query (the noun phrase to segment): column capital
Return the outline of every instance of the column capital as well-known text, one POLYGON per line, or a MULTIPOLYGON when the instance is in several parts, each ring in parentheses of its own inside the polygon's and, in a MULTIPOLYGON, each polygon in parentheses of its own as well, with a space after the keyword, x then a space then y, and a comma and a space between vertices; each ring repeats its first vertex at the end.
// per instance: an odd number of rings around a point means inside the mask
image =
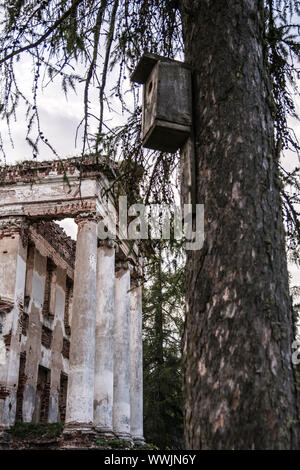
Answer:
POLYGON ((135 265, 132 271, 131 276, 131 280, 132 284, 134 287, 138 287, 142 285, 144 279, 143 274, 142 267, 138 265, 135 265))
POLYGON ((143 277, 141 276, 137 277, 133 276, 131 278, 131 284, 132 288, 135 288, 142 287, 143 281, 143 277))
POLYGON ((0 217, 0 229, 3 230, 8 229, 17 231, 22 228, 27 228, 28 224, 28 219, 24 216, 20 216, 16 217, 14 216, 11 216, 7 217, 0 217))
POLYGON ((115 267, 116 271, 127 270, 128 270, 131 272, 133 271, 134 267, 134 266, 131 261, 132 260, 119 260, 118 262, 117 260, 115 267))
POLYGON ((24 247, 28 242, 28 233, 29 223, 28 219, 24 216, 19 216, 17 217, 13 216, 8 217, 0 217, 0 238, 9 237, 14 233, 19 233, 21 237, 23 245, 24 247))
POLYGON ((74 218, 75 222, 79 227, 84 224, 91 221, 97 223, 98 219, 96 215, 96 213, 92 212, 85 212, 87 213, 83 213, 79 214, 74 218))
POLYGON ((103 247, 115 249, 115 251, 118 251, 119 246, 117 242, 115 240, 111 239, 108 238, 108 239, 101 240, 103 239, 98 239, 98 247, 103 247))

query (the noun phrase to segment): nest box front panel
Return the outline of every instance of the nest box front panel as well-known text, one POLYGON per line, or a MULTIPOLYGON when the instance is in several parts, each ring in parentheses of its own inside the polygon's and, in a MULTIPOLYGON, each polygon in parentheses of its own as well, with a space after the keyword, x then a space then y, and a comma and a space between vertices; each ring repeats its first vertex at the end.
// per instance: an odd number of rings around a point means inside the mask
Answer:
POLYGON ((158 61, 149 75, 144 85, 143 104, 143 114, 142 131, 143 145, 148 148, 169 152, 174 152, 181 147, 190 133, 192 120, 191 91, 191 74, 190 70, 174 62, 164 62, 158 61))
POLYGON ((180 124, 190 126, 192 122, 191 97, 191 74, 190 70, 176 63, 168 62, 160 62, 159 65, 158 75, 157 100, 157 105, 156 118, 162 120, 175 124, 180 124))

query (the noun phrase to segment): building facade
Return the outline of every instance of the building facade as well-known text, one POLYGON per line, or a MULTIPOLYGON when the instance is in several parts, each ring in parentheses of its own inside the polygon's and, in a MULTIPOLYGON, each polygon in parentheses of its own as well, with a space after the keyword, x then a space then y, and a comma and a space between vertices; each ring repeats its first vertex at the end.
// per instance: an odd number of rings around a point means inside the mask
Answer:
POLYGON ((103 208, 109 197, 108 189, 116 173, 94 157, 35 163, 29 162, 0 169, 0 427, 7 428, 17 421, 32 422, 65 422, 64 434, 97 432, 101 435, 143 442, 142 334, 141 258, 137 246, 129 246, 124 240, 116 239, 99 240, 97 233, 98 222, 104 215, 103 208), (72 240, 55 221, 72 217, 78 226, 77 241, 72 240))

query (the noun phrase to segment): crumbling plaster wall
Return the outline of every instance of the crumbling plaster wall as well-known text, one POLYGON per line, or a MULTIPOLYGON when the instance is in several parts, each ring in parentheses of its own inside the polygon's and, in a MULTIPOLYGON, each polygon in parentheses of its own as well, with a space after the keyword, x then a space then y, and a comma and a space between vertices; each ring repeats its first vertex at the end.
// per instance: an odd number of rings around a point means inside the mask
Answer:
POLYGON ((26 270, 27 247, 23 245, 22 235, 14 230, 4 230, 0 239, 0 298, 5 300, 8 305, 11 304, 11 308, 2 313, 2 333, 0 336, 0 421, 2 425, 7 426, 13 423, 16 411, 16 398, 18 382, 20 345, 20 331, 21 327, 20 320, 23 311, 24 293, 24 285, 26 270))
POLYGON ((61 372, 68 375, 69 360, 62 355, 64 337, 69 342, 69 337, 66 333, 64 324, 66 281, 67 274, 73 276, 72 266, 67 266, 65 261, 66 253, 63 258, 57 250, 59 246, 59 239, 55 239, 56 247, 55 251, 51 243, 32 230, 31 234, 36 244, 34 252, 34 260, 32 278, 32 287, 28 309, 30 321, 27 337, 23 339, 22 352, 26 351, 26 362, 25 373, 27 377, 24 393, 23 404, 23 417, 24 421, 38 420, 39 417, 35 415, 35 396, 39 365, 51 370, 51 379, 48 422, 55 422, 59 421, 59 400, 61 372), (43 307, 45 295, 45 284, 47 272, 47 260, 50 256, 56 264, 54 289, 51 293, 51 309, 54 315, 48 317, 43 314, 43 307), (52 331, 51 348, 42 344, 42 326, 52 331))
POLYGON ((64 314, 66 286, 66 277, 73 279, 75 247, 50 220, 76 216, 87 211, 95 212, 101 185, 107 183, 105 175, 105 162, 98 158, 89 157, 80 160, 72 159, 44 162, 26 162, 13 166, 0 167, 0 329, 0 426, 7 426, 14 423, 16 412, 16 400, 18 388, 20 353, 26 362, 22 376, 22 390, 19 389, 19 413, 25 422, 37 418, 35 411, 36 391, 39 365, 51 370, 51 377, 49 407, 49 421, 57 421, 59 406, 58 402, 61 372, 67 375, 69 366, 68 353, 70 328, 66 328, 64 314), (51 259, 56 266, 54 279, 55 285, 51 292, 51 316, 46 316, 43 311, 47 265, 47 258, 51 259), (35 246, 33 255, 27 259, 27 241, 35 246), (25 237, 23 223, 29 228, 25 237), (24 293, 25 275, 27 279, 24 293), (20 395, 23 401, 20 408, 20 395), (26 261, 30 269, 26 268, 26 261), (7 227, 4 226, 7 218, 7 227))
MULTIPOLYGON (((66 304, 72 305, 72 298, 69 299, 68 287, 74 276, 75 247, 50 220, 71 217, 95 218, 106 215, 104 208, 111 197, 104 192, 110 187, 109 180, 116 176, 115 168, 107 169, 107 162, 94 157, 79 160, 73 159, 61 161, 43 162, 36 165, 29 163, 0 169, 0 225, 5 217, 18 218, 29 224, 28 240, 24 239, 24 233, 20 233, 18 249, 14 246, 15 254, 12 263, 16 268, 15 282, 11 276, 14 292, 14 296, 8 305, 0 300, 0 312, 1 306, 9 307, 7 317, 15 327, 10 330, 7 322, 5 329, 13 333, 10 346, 6 340, 5 362, 0 372, 4 386, 12 382, 15 391, 9 390, 9 397, 0 397, 0 426, 13 424, 16 408, 24 421, 38 420, 40 405, 36 406, 37 402, 41 403, 41 393, 37 401, 37 384, 41 385, 44 376, 49 391, 48 422, 60 420, 61 398, 60 387, 63 382, 66 391, 66 377, 69 373, 68 353, 70 344, 70 329, 72 309, 68 312, 69 324, 66 324, 66 304), (22 354, 21 388, 17 392, 19 375, 20 353, 22 354), (49 258, 54 266, 54 277, 49 280, 49 258), (45 309, 45 295, 49 290, 50 283, 53 288, 47 302, 50 306, 45 309), (8 356, 13 359, 13 368, 9 367, 8 356), (27 259, 27 240, 31 251, 27 259), (51 371, 50 387, 48 387, 49 374, 46 370, 51 371), (6 369, 12 376, 8 383, 6 369), (18 263, 23 265, 22 270, 17 267, 18 263), (22 395, 22 405, 20 408, 20 395, 22 395), (22 279, 17 282, 18 274, 22 279)), ((119 239, 119 260, 133 257, 130 246, 119 239)), ((138 256, 138 250, 136 244, 132 251, 138 256)), ((126 291, 126 309, 129 301, 126 291)), ((129 374, 126 378, 129 392, 129 374)), ((126 408, 130 407, 128 394, 126 408)))
POLYGON ((73 279, 74 248, 74 242, 70 241, 54 223, 42 223, 31 226, 28 235, 30 247, 27 251, 27 241, 24 241, 19 233, 6 231, 0 239, 0 298, 10 307, 6 313, 2 313, 2 332, 0 336, 0 425, 7 426, 13 424, 15 419, 20 358, 20 353, 26 353, 25 374, 25 383, 23 392, 22 415, 23 421, 29 422, 40 419, 36 412, 36 391, 39 365, 51 370, 51 377, 48 422, 55 422, 59 420, 59 401, 61 372, 68 376, 69 360, 62 353, 64 340, 67 345, 71 338, 64 325, 65 308, 66 278, 73 279), (45 297, 45 286, 48 258, 52 259, 55 264, 55 281, 51 294, 52 308, 54 315, 48 317, 44 315, 43 308, 45 297), (50 348, 42 345, 42 331, 44 327, 51 331, 52 340, 50 348), (25 332, 22 326, 22 320, 23 312, 28 315, 28 326, 25 332))

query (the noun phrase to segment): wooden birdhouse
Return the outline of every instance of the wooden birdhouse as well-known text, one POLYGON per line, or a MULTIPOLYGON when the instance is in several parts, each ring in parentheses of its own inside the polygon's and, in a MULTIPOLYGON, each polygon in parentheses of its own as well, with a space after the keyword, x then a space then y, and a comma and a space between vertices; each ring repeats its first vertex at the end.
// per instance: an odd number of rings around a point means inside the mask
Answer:
POLYGON ((186 64, 159 56, 152 54, 144 54, 140 60, 131 78, 132 81, 143 84, 142 138, 143 146, 151 149, 174 153, 183 145, 187 138, 191 133, 192 117, 191 70, 186 64))

